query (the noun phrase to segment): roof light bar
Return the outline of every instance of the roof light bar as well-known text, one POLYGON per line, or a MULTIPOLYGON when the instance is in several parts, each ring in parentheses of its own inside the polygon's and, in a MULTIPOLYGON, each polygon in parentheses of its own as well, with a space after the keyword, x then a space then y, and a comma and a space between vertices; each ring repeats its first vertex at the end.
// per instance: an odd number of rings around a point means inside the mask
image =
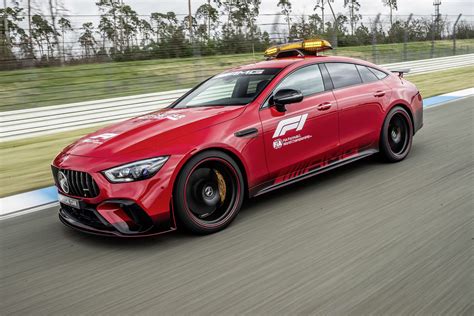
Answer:
POLYGON ((308 39, 310 40, 305 40, 273 46, 267 49, 264 54, 265 57, 273 58, 277 56, 280 52, 295 50, 300 50, 308 52, 315 53, 329 49, 333 49, 331 45, 328 41, 320 39, 308 39))

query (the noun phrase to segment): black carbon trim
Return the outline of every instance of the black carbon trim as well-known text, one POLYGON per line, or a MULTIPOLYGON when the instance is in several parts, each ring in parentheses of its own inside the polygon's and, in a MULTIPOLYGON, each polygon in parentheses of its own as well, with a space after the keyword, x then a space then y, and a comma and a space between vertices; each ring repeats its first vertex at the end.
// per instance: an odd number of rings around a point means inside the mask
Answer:
POLYGON ((256 128, 251 128, 243 130, 242 130, 235 133, 234 135, 237 137, 243 137, 253 135, 255 135, 255 137, 258 133, 258 129, 256 128))

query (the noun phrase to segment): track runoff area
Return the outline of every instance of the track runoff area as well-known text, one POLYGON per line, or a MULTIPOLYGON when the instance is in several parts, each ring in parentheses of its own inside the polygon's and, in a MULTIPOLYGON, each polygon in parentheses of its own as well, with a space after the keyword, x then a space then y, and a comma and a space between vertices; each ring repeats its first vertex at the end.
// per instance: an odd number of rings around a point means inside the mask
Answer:
MULTIPOLYGON (((49 187, 29 192, 19 194, 3 198, 0 199, 0 220, 4 220, 10 218, 42 210, 57 205, 57 192, 55 186, 49 187)), ((424 108, 427 109, 441 105, 462 98, 474 95, 474 88, 470 88, 424 99, 423 104, 424 108)))
POLYGON ((2 314, 42 315, 71 314, 134 314, 197 315, 221 314, 282 315, 290 314, 381 315, 472 315, 472 204, 474 171, 472 157, 474 97, 449 99, 448 103, 434 103, 425 111, 423 128, 415 138, 411 153, 403 163, 387 164, 369 158, 248 201, 233 224, 224 232, 199 238, 179 232, 145 239, 122 239, 98 237, 76 232, 58 222, 56 206, 31 214, 0 221, 2 314))

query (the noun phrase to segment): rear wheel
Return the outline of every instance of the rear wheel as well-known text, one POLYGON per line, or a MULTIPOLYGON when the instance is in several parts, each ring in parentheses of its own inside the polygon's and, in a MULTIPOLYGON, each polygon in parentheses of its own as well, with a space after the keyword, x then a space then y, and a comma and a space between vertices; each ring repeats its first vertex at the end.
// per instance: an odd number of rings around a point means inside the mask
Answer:
POLYGON ((219 151, 209 151, 199 154, 194 157, 185 165, 180 173, 175 190, 174 198, 175 212, 180 223, 189 231, 200 234, 208 234, 216 232, 228 226, 236 216, 242 205, 244 194, 244 183, 242 174, 236 162, 228 155, 219 151))
POLYGON ((380 148, 383 158, 390 162, 397 162, 403 160, 408 154, 411 148, 413 135, 413 126, 409 115, 406 110, 400 107, 394 107, 389 113, 386 118, 382 129, 380 143, 380 148))

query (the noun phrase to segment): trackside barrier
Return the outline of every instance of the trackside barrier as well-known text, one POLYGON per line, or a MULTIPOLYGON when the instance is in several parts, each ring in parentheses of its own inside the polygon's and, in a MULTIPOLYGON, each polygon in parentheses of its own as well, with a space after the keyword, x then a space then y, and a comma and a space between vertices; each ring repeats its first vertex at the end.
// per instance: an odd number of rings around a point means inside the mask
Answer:
MULTIPOLYGON (((20 110, 1 112, 0 133, 0 141, 14 140, 72 130, 102 125, 145 114, 162 108, 168 105, 185 93, 189 89, 178 90, 99 100, 20 110)), ((382 65, 388 69, 410 68, 410 74, 425 73, 470 65, 474 65, 474 54, 461 55, 382 65)))

